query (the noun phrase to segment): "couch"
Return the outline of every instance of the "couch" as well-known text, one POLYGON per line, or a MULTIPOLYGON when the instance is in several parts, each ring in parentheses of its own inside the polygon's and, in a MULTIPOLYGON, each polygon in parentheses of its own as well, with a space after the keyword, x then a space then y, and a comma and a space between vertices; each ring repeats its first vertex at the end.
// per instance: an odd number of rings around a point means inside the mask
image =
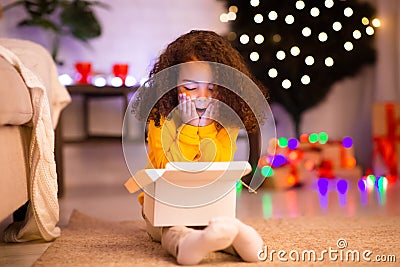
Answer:
POLYGON ((58 214, 50 214, 57 212, 58 205, 50 212, 46 210, 46 206, 35 207, 32 202, 43 194, 50 195, 57 194, 57 183, 53 187, 50 182, 48 187, 45 191, 37 186, 41 179, 47 179, 46 170, 50 171, 51 177, 57 176, 54 172, 55 167, 54 152, 54 134, 61 112, 71 99, 66 88, 59 83, 56 65, 45 48, 33 42, 24 40, 0 38, 0 173, 0 222, 8 218, 19 208, 27 203, 31 206, 26 211, 24 222, 20 222, 16 230, 15 238, 17 242, 38 239, 52 240, 52 237, 42 233, 42 226, 32 226, 37 221, 54 221, 58 214), (31 234, 17 234, 24 227, 30 229, 31 234), (32 234, 32 229, 40 228, 38 232, 32 234), (41 173, 39 169, 47 169, 41 173), (40 134, 45 131, 46 135, 40 134))

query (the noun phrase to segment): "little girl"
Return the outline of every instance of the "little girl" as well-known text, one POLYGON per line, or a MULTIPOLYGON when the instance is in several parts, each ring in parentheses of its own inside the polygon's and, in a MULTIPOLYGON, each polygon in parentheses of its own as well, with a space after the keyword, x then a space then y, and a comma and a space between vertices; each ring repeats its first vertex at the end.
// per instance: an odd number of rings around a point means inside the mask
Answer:
MULTIPOLYGON (((217 73, 212 63, 222 64, 245 75, 255 82, 238 51, 234 49, 226 39, 211 31, 204 31, 194 30, 181 36, 171 43, 159 57, 150 73, 150 81, 163 72, 161 81, 172 82, 176 87, 162 94, 163 83, 158 81, 149 84, 147 90, 141 90, 133 103, 133 109, 137 116, 148 121, 148 155, 149 163, 147 168, 164 168, 167 162, 198 161, 210 162, 221 161, 232 161, 236 150, 236 141, 240 126, 244 126, 248 133, 254 132, 258 125, 258 118, 263 116, 255 113, 264 111, 251 108, 238 94, 216 83, 217 77, 221 72, 217 73), (225 118, 234 116, 224 115, 220 105, 226 105, 236 114, 241 123, 225 118), (157 101, 149 108, 147 99, 154 97, 156 93, 157 101), (168 72, 167 69, 178 65, 178 72, 168 72)), ((253 262, 258 261, 258 251, 263 247, 263 241, 259 235, 254 229, 235 218, 218 217, 210 220, 209 225, 205 227, 188 227, 184 226, 162 227, 154 227, 146 219, 148 232, 153 240, 161 242, 163 248, 176 257, 178 264, 189 265, 198 264, 209 252, 223 250, 229 253, 237 255, 247 262, 253 262)), ((267 94, 266 89, 258 84, 263 96, 265 101, 267 94)), ((241 94, 252 94, 250 89, 247 93, 246 88, 241 88, 241 94)), ((143 192, 139 196, 139 201, 143 205, 143 192)), ((255 94, 254 103, 261 100, 255 94)))

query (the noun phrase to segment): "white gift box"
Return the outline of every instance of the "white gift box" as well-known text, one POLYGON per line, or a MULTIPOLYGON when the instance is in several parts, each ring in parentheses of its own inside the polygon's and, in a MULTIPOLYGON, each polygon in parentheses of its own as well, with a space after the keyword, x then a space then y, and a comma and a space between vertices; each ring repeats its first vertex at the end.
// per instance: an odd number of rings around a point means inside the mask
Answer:
POLYGON ((251 171, 251 165, 246 161, 233 161, 231 162, 180 162, 168 163, 165 169, 144 169, 139 171, 124 184, 131 194, 141 188, 145 191, 143 211, 147 219, 155 226, 169 226, 178 225, 195 226, 208 225, 210 219, 217 216, 223 216, 236 217, 236 182, 243 176, 247 174, 251 171))

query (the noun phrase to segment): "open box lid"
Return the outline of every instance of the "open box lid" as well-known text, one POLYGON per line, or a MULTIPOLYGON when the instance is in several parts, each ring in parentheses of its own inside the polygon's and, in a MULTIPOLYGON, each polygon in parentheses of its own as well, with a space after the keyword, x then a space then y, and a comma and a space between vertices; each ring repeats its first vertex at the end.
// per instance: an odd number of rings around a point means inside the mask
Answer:
POLYGON ((251 172, 251 165, 246 161, 233 161, 229 162, 179 162, 167 163, 165 169, 142 169, 135 173, 124 185, 131 194, 150 184, 155 182, 161 178, 175 186, 184 187, 199 187, 222 181, 236 181, 245 175, 251 172))

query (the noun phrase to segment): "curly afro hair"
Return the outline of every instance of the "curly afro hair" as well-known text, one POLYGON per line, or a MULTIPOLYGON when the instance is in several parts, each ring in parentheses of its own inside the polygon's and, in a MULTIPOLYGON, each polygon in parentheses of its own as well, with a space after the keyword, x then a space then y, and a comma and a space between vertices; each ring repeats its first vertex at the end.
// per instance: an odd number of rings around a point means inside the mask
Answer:
MULTIPOLYGON (((212 31, 200 30, 192 30, 178 38, 167 46, 158 58, 150 72, 149 79, 146 90, 139 90, 136 100, 133 103, 133 111, 137 114, 139 119, 144 119, 148 121, 153 120, 156 126, 160 126, 160 120, 162 117, 166 118, 178 105, 178 93, 176 88, 179 75, 175 72, 167 72, 162 75, 162 82, 156 82, 160 77, 154 78, 158 75, 162 73, 163 70, 180 64, 195 61, 202 61, 219 63, 237 70, 240 74, 248 77, 250 81, 258 87, 264 98, 259 100, 260 94, 248 89, 249 83, 243 82, 243 78, 238 77, 237 81, 232 81, 232 75, 228 75, 225 79, 231 79, 228 83, 241 84, 239 92, 235 92, 222 86, 217 86, 217 90, 213 90, 213 97, 229 106, 240 118, 248 133, 254 132, 258 128, 258 123, 262 123, 266 111, 260 108, 253 109, 239 96, 247 94, 248 99, 252 100, 252 106, 261 107, 258 102, 268 100, 268 93, 265 87, 256 80, 250 72, 245 62, 239 52, 232 46, 228 40, 212 31), (146 98, 155 97, 155 93, 158 100, 153 107, 145 107, 146 98), (174 88, 165 93, 165 84, 172 84, 176 85, 174 88), (143 108, 150 110, 150 114, 143 113, 143 108)), ((225 80, 223 71, 219 73, 217 68, 215 76, 221 75, 217 79, 225 80)))

